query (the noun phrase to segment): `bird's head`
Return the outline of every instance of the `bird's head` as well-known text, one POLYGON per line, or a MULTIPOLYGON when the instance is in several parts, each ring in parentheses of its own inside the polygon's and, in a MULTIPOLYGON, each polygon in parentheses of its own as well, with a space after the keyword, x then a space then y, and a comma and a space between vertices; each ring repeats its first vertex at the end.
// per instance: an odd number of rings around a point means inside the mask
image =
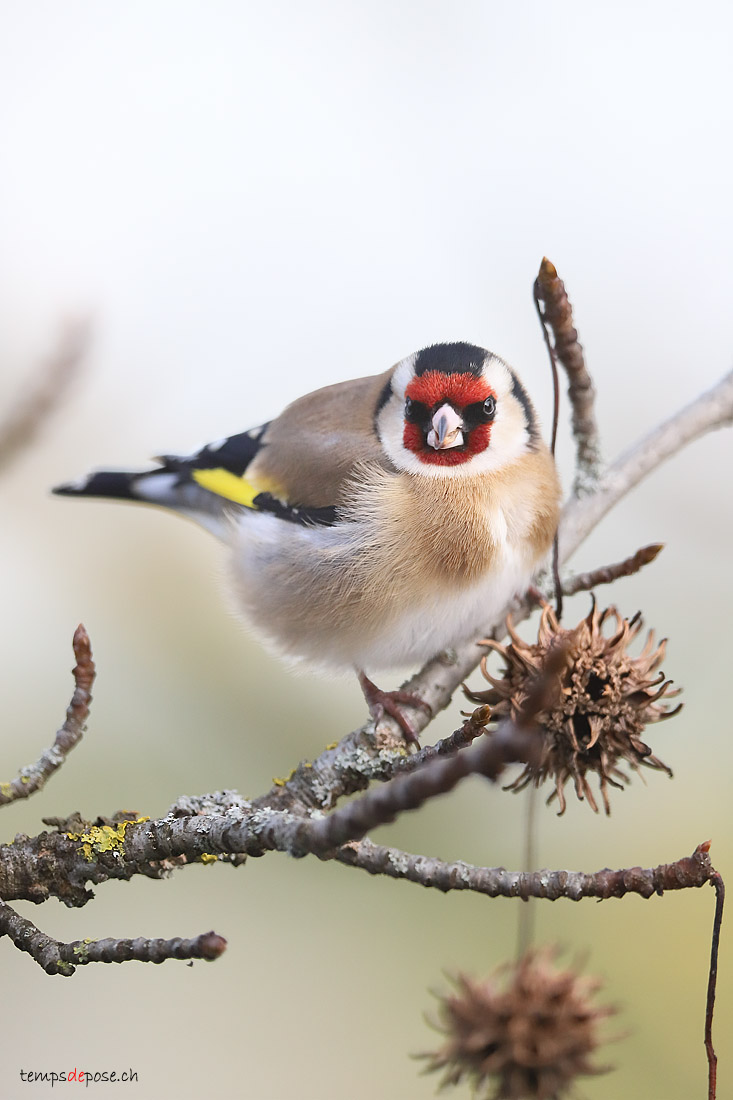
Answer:
POLYGON ((376 416, 377 432, 387 455, 398 469, 435 477, 475 475, 502 468, 527 451, 535 449, 539 438, 535 413, 527 394, 515 373, 499 358, 489 351, 466 343, 437 344, 414 354, 397 364, 381 397, 376 416))

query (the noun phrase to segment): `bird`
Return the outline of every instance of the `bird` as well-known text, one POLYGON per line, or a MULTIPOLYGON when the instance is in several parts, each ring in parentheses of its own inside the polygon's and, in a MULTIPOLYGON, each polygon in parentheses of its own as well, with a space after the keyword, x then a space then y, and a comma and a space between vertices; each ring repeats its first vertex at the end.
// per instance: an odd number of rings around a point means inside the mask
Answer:
POLYGON ((379 690, 366 672, 416 665, 475 637, 529 584, 551 548, 559 517, 560 486, 553 456, 543 442, 535 409, 517 373, 495 353, 466 342, 437 343, 409 355, 383 373, 326 386, 291 402, 275 420, 209 444, 187 456, 161 455, 156 467, 139 472, 103 470, 53 489, 59 495, 108 498, 158 505, 195 520, 228 545, 230 582, 236 604, 267 646, 292 663, 323 670, 355 669, 373 719, 394 716, 409 742, 418 739, 404 706, 426 706, 411 692, 379 690))

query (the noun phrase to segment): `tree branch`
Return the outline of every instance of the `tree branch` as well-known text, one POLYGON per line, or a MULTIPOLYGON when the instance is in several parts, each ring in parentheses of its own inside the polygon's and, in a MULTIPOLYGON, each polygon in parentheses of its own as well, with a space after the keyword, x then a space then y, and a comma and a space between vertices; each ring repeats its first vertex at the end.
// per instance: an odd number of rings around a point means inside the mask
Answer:
POLYGON ((716 891, 716 905, 714 919, 706 1003, 705 1034, 704 1039, 709 1071, 708 1092, 709 1100, 715 1100, 717 1079, 717 1057, 714 1049, 712 1037, 712 1029, 716 991, 719 943, 721 930, 725 895, 725 889, 723 880, 719 873, 711 871, 710 880, 716 891))
POLYGON ((563 594, 568 595, 573 595, 579 592, 592 590, 600 584, 608 584, 620 578, 632 575, 639 571, 646 565, 655 560, 663 548, 663 544, 651 544, 638 550, 635 554, 618 563, 603 567, 599 567, 591 571, 568 577, 563 583, 563 594))
POLYGON ((448 756, 470 745, 486 728, 491 719, 491 707, 484 704, 473 710, 461 727, 445 738, 441 739, 434 744, 425 746, 413 753, 402 757, 392 765, 392 775, 401 775, 421 767, 427 762, 442 756, 448 756))
POLYGON ((568 395, 572 411, 572 430, 577 449, 576 475, 573 492, 577 498, 594 491, 600 474, 601 466, 600 446, 595 413, 595 389, 586 367, 583 349, 573 322, 572 309, 564 285, 552 263, 544 257, 534 287, 534 295, 550 357, 553 362, 557 359, 563 365, 569 381, 568 395))
POLYGON ((64 762, 68 754, 82 738, 89 711, 91 696, 90 692, 95 676, 95 667, 91 654, 90 641, 84 626, 80 624, 74 635, 73 648, 77 663, 72 672, 75 682, 75 689, 62 726, 57 732, 54 743, 36 762, 21 769, 17 776, 9 782, 0 783, 0 807, 29 796, 40 790, 54 773, 64 762))
POLYGON ((709 882, 714 883, 717 875, 709 859, 709 842, 699 845, 691 856, 649 869, 634 867, 615 871, 605 868, 594 873, 564 870, 508 871, 503 868, 476 867, 462 861, 448 862, 373 844, 369 839, 340 848, 333 856, 337 861, 375 875, 383 875, 448 892, 452 890, 467 890, 495 897, 544 898, 548 900, 595 898, 599 900, 622 897, 629 892, 646 898, 669 891, 700 887, 709 882))
POLYGON ((0 901, 0 936, 7 935, 19 950, 29 953, 48 975, 73 976, 77 966, 95 962, 118 963, 134 960, 159 964, 168 959, 199 959, 212 960, 219 957, 226 948, 226 940, 213 932, 202 934, 193 939, 119 939, 85 940, 66 943, 53 939, 42 932, 30 921, 22 917, 4 902, 0 901))
POLYGON ((494 781, 509 763, 534 761, 540 756, 541 738, 536 730, 530 731, 506 720, 490 735, 446 758, 433 758, 414 770, 397 776, 381 786, 374 787, 359 798, 327 815, 302 820, 291 830, 265 830, 264 835, 273 837, 273 847, 284 843, 291 854, 299 856, 311 853, 320 854, 362 837, 377 826, 394 821, 401 813, 419 808, 432 797, 449 792, 466 776, 478 773, 494 781))

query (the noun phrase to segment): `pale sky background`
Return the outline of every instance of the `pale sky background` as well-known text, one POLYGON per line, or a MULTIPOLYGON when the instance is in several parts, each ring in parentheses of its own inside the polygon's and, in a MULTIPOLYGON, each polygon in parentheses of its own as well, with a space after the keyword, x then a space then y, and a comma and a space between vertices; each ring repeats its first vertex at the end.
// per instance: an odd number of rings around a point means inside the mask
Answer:
MULTIPOLYGON (((434 341, 464 339, 489 347, 516 366, 549 425, 551 386, 530 289, 543 253, 553 259, 567 285, 597 387, 605 453, 612 457, 729 370, 733 356, 733 117, 731 5, 445 2, 289 3, 49 0, 1 0, 0 5, 0 410, 24 388, 68 316, 89 316, 95 333, 85 371, 39 443, 7 470, 1 482, 3 779, 49 744, 70 698, 71 635, 84 620, 100 669, 88 735, 44 793, 4 811, 4 839, 77 809, 89 817, 127 807, 158 817, 179 795, 232 786, 252 796, 364 720, 356 684, 294 677, 264 653, 226 609, 219 547, 205 532, 152 510, 52 499, 48 487, 102 465, 143 466, 151 454, 180 451, 264 421, 303 391, 380 370, 434 341)), ((212 927, 229 939, 229 951, 216 964, 94 967, 54 980, 2 941, 4 983, 2 1096, 50 1097, 49 1086, 20 1085, 19 1069, 136 1069, 131 1096, 423 1100, 436 1089, 408 1056, 437 1042, 423 1020, 446 970, 484 974, 514 953, 518 902, 428 892, 315 861, 271 856, 240 869, 192 867, 166 883, 107 884, 83 910, 19 907, 49 933, 62 938, 195 935, 212 927)), ((692 446, 637 490, 576 555, 577 570, 616 561, 653 540, 667 543, 657 564, 602 596, 671 638, 664 670, 686 688, 683 715, 648 732, 654 751, 674 769, 674 781, 652 772, 614 797, 610 821, 573 802, 563 818, 541 811, 541 864, 587 870, 672 861, 712 836, 714 862, 731 877, 730 617, 731 435, 721 433, 692 446)), ((538 936, 586 959, 622 1012, 609 1029, 630 1034, 598 1058, 619 1068, 580 1087, 589 1100, 684 1100, 704 1093, 703 1015, 714 896, 706 890, 657 899, 538 906, 538 936)), ((522 854, 523 801, 474 781, 374 838, 428 854, 517 868, 522 854)), ((733 975, 729 936, 723 948, 717 1026, 722 1096, 730 1094, 733 975)), ((459 724, 458 700, 433 726, 436 739, 459 724)), ((571 452, 563 409, 561 458, 567 484, 571 452)), ((585 596, 570 606, 568 622, 587 611, 585 596)))

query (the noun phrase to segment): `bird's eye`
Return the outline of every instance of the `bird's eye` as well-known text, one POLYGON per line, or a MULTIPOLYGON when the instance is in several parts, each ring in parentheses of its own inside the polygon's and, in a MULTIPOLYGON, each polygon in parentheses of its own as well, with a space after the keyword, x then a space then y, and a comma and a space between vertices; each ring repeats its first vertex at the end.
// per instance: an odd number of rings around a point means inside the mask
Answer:
POLYGON ((486 420, 490 421, 494 419, 496 411, 496 401, 493 395, 489 395, 485 400, 483 404, 483 415, 486 420))
MULTIPOLYGON (((428 410, 424 403, 406 396, 404 404, 404 418, 405 422, 418 425, 422 427, 428 422, 430 418, 428 410)), ((425 431, 429 430, 425 427, 425 431)))

